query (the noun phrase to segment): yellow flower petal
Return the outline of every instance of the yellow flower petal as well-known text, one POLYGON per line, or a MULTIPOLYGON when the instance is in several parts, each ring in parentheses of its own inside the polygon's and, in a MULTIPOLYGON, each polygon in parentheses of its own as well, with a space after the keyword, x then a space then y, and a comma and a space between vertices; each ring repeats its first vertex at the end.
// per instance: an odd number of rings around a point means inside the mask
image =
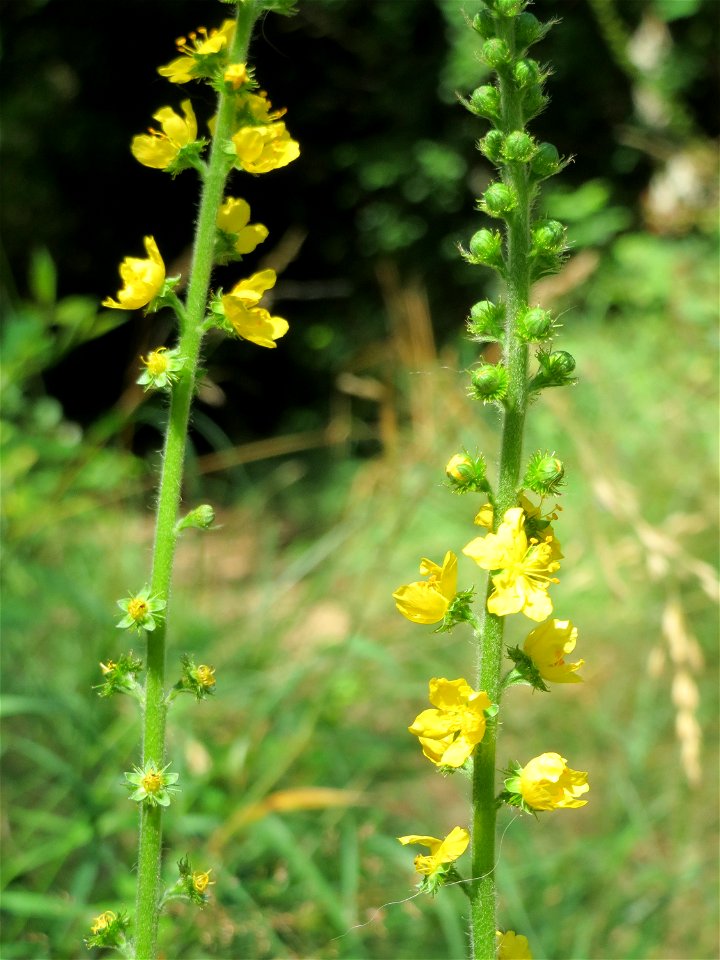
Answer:
POLYGON ((504 933, 496 931, 497 955, 497 960, 533 960, 532 954, 530 950, 527 938, 521 935, 517 935, 514 931, 508 931, 504 933))
POLYGON ((465 828, 456 827, 442 840, 430 836, 412 835, 397 838, 402 845, 417 844, 428 847, 431 851, 429 856, 418 855, 415 859, 414 863, 416 871, 427 876, 431 875, 444 865, 451 863, 458 859, 467 848, 470 838, 469 832, 465 828))
POLYGON ((589 791, 586 772, 576 771, 567 767, 566 760, 557 753, 545 753, 528 762, 520 773, 520 792, 525 802, 534 810, 548 810, 581 807, 588 801, 580 798, 589 791))
POLYGON ((457 556, 448 550, 441 566, 425 558, 421 561, 420 572, 428 577, 428 581, 418 581, 399 587, 393 594, 398 611, 410 621, 425 624, 436 623, 443 619, 451 602, 455 595, 457 587, 457 556))
POLYGON ((159 294, 165 284, 165 266, 153 236, 146 236, 143 242, 148 255, 148 259, 126 257, 121 264, 119 270, 124 285, 117 295, 117 301, 109 297, 102 302, 103 306, 117 309, 134 310, 147 305, 159 294))
POLYGON ((543 623, 528 634, 523 647, 524 651, 533 661, 543 679, 558 683, 581 683, 583 679, 575 674, 583 665, 583 660, 572 663, 565 662, 564 656, 572 652, 576 644, 578 631, 569 620, 552 619, 543 623))

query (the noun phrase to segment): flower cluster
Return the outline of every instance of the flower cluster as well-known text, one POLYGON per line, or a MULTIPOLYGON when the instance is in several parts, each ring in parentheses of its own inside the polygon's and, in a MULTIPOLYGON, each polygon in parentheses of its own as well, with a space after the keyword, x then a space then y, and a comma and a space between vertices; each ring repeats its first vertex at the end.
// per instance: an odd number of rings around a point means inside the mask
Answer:
MULTIPOLYGON (((408 620, 447 631, 466 621, 474 627, 479 666, 475 688, 465 679, 431 678, 428 695, 433 708, 422 711, 408 729, 417 737, 425 757, 444 774, 463 768, 472 771, 477 837, 473 837, 473 868, 486 876, 494 872, 494 812, 486 808, 495 787, 488 782, 495 767, 495 747, 503 691, 514 683, 549 693, 549 684, 578 684, 584 660, 570 661, 579 633, 572 621, 555 616, 553 592, 564 557, 555 529, 560 507, 554 502, 565 482, 565 467, 554 451, 536 450, 522 467, 522 423, 530 402, 544 389, 574 383, 574 357, 551 346, 560 325, 551 311, 527 301, 532 282, 561 268, 566 251, 565 228, 557 221, 533 216, 540 182, 560 171, 565 164, 552 144, 537 141, 525 128, 547 103, 543 88, 549 72, 529 56, 529 49, 550 29, 526 10, 527 0, 486 0, 471 25, 481 39, 480 59, 498 75, 498 82, 481 84, 462 104, 474 115, 489 120, 492 128, 478 142, 478 148, 499 174, 478 199, 476 208, 497 221, 502 229, 481 227, 460 251, 467 262, 495 269, 506 295, 495 302, 483 299, 471 308, 467 327, 471 341, 501 344, 500 360, 491 362, 483 353, 469 375, 469 396, 498 408, 503 418, 503 439, 496 489, 488 478, 485 457, 466 449, 451 456, 444 472, 454 493, 481 496, 473 511, 475 525, 485 529, 456 552, 448 550, 441 565, 423 558, 420 571, 426 579, 401 586, 392 594, 398 611, 408 620), (459 552, 487 574, 488 583, 480 611, 470 610, 474 588, 458 591, 459 552), (515 614, 532 622, 532 628, 521 645, 504 648, 511 665, 502 677, 504 623, 515 614)), ((548 752, 506 769, 503 789, 494 799, 531 813, 580 807, 587 803, 588 774, 571 769, 560 753, 548 752)), ((399 838, 401 843, 420 843, 430 847, 430 855, 416 857, 415 868, 423 878, 423 889, 434 892, 456 872, 453 863, 467 847, 468 832, 458 826, 443 840, 416 835, 399 838)), ((509 931, 497 934, 496 953, 506 959, 532 957, 526 938, 509 931)), ((470 880, 469 894, 475 911, 478 886, 470 880)), ((492 948, 485 938, 481 950, 485 956, 492 948)))

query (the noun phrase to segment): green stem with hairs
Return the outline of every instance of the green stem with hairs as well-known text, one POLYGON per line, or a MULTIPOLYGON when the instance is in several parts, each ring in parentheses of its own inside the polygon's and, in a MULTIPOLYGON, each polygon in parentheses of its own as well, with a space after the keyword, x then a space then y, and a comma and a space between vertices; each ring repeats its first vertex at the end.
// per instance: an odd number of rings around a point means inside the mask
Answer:
MULTIPOLYGON (((531 191, 527 167, 521 163, 505 163, 502 180, 516 193, 517 204, 507 220, 505 293, 506 315, 504 359, 508 374, 508 389, 504 402, 498 482, 495 500, 493 531, 497 531, 506 511, 517 505, 525 418, 528 401, 528 346, 519 339, 516 332, 518 314, 528 305, 530 282, 530 225, 531 191)), ((495 793, 497 718, 487 722, 486 734, 477 748, 474 759, 472 796, 473 822, 471 909, 472 955, 475 960, 493 960, 496 956, 496 911, 495 868, 496 809, 495 793)), ((476 688, 485 691, 493 703, 498 703, 501 690, 504 619, 489 613, 486 602, 493 586, 489 583, 479 627, 475 634, 477 649, 477 667, 476 688)), ((506 71, 498 69, 502 111, 501 129, 505 133, 521 130, 524 124, 519 94, 506 71)), ((514 19, 506 22, 504 40, 514 49, 514 19)))
MULTIPOLYGON (((232 133, 233 99, 220 93, 217 119, 198 217, 185 310, 178 347, 185 362, 184 374, 172 388, 158 497, 151 581, 151 594, 166 601, 166 618, 158 622, 156 630, 147 634, 147 653, 143 731, 143 765, 150 760, 158 769, 164 765, 166 716, 165 681, 166 632, 173 564, 177 535, 175 529, 179 513, 187 432, 203 333, 203 327, 212 269, 217 216, 230 166, 222 148, 232 133)), ((135 931, 135 955, 138 960, 156 959, 160 896, 163 807, 143 803, 141 807, 137 875, 135 931)), ((231 62, 245 62, 253 26, 260 12, 256 2, 247 0, 237 5, 237 24, 230 52, 231 62)))

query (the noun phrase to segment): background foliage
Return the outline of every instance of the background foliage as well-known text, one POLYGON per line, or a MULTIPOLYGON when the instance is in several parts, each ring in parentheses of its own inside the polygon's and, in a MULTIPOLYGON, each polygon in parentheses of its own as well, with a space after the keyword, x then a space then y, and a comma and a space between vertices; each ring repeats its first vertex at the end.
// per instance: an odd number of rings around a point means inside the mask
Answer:
MULTIPOLYGON (((180 957, 459 957, 465 954, 464 897, 453 890, 433 901, 413 899, 411 859, 393 837, 466 822, 466 792, 433 776, 405 729, 425 700, 427 677, 471 672, 471 644, 400 621, 389 594, 413 576, 420 555, 438 557, 473 537, 468 506, 442 487, 442 465, 461 444, 494 451, 497 423, 466 402, 464 371, 477 357, 460 333, 471 302, 492 294, 491 278, 459 261, 455 247, 478 227, 472 204, 491 174, 472 144, 485 129, 454 102, 483 80, 458 2, 312 0, 291 20, 267 17, 253 47, 259 75, 303 146, 302 160, 247 187, 254 214, 271 228, 270 247, 257 262, 282 270, 277 307, 292 329, 274 356, 231 342, 211 343, 194 423, 186 498, 218 503, 222 530, 182 541, 173 614, 174 646, 218 667, 219 693, 209 704, 174 707, 170 744, 184 787, 168 823, 169 864, 187 851, 198 866, 215 865, 214 902, 199 915, 181 908, 165 926, 166 953, 180 957)), ((581 385, 534 407, 528 443, 558 450, 569 466, 562 544, 568 559, 556 599, 580 626, 587 684, 546 698, 513 689, 501 746, 510 760, 557 748, 578 768, 591 770, 592 801, 584 810, 533 821, 507 816, 502 840, 501 922, 530 935, 536 957, 709 958, 716 955, 716 589, 716 115, 712 108, 717 20, 711 0, 645 0, 632 4, 545 0, 537 15, 562 17, 538 53, 554 65, 551 106, 534 128, 576 161, 542 200, 549 214, 568 221, 575 253, 564 273, 536 289, 536 298, 563 313, 563 346, 577 356, 581 385)), ((4 5, 3 289, 2 383, 4 715, 3 958, 76 958, 91 916, 134 897, 135 811, 120 788, 121 772, 136 759, 137 721, 130 703, 96 699, 97 662, 121 651, 113 625, 114 600, 145 580, 163 403, 135 387, 136 357, 164 340, 163 319, 97 314, 99 299, 117 288, 117 263, 151 231, 180 270, 187 257, 197 187, 188 173, 176 181, 137 166, 127 146, 157 107, 181 99, 154 71, 173 56, 173 37, 221 19, 226 8, 204 2, 16 0, 4 5)))

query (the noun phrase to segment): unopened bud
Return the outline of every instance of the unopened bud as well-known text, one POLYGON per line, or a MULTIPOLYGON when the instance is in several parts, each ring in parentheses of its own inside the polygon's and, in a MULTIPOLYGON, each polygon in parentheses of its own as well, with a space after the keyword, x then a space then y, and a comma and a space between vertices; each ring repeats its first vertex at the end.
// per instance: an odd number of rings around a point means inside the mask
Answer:
POLYGON ((202 504, 190 512, 177 523, 176 532, 189 528, 206 529, 210 529, 215 521, 215 513, 213 508, 208 504, 202 504))
POLYGON ((540 84, 542 76, 539 65, 534 59, 526 58, 516 62, 513 67, 513 75, 517 86, 521 89, 525 89, 531 86, 540 84))
POLYGON ((552 335, 555 325, 551 312, 538 307, 527 308, 520 313, 517 319, 517 328, 518 336, 526 343, 541 342, 547 339, 552 335))
POLYGON ((494 37, 497 29, 495 21, 488 9, 484 8, 473 18, 472 25, 473 28, 482 38, 487 39, 494 37))
POLYGON ((483 228, 475 233, 469 242, 469 248, 472 262, 489 266, 503 267, 502 248, 502 237, 499 231, 493 231, 483 228))
POLYGON ((491 216, 502 217, 514 209, 517 204, 517 196, 512 188, 502 182, 498 182, 490 185, 484 193, 481 202, 481 208, 491 216))
POLYGON ((504 142, 502 150, 503 158, 508 161, 513 162, 527 162, 531 160, 536 150, 536 145, 534 139, 529 135, 523 131, 513 131, 506 136, 504 142))
POLYGON ((512 55, 511 51, 508 45, 504 40, 495 37, 488 40, 482 46, 480 55, 482 60, 490 67, 496 68, 510 62, 512 55))
POLYGON ((484 155, 494 163, 499 163, 502 158, 502 151, 504 140, 504 135, 500 130, 492 129, 478 143, 478 147, 484 155))
POLYGON ((557 220, 543 220, 537 222, 532 228, 532 254, 554 254, 561 253, 565 247, 565 226, 557 220))
POLYGON ((445 469, 446 474, 455 491, 460 493, 469 492, 488 491, 488 485, 486 477, 486 463, 481 455, 473 457, 466 453, 453 455, 445 469))
POLYGON ((490 85, 482 85, 473 92, 470 98, 470 107, 471 111, 478 115, 492 120, 496 120, 500 118, 501 102, 500 93, 497 87, 490 85))
POLYGON ((550 28, 550 24, 543 24, 531 13, 525 11, 519 14, 515 23, 515 29, 516 43, 518 48, 526 48, 540 40, 550 28))
POLYGON ((562 163, 558 151, 552 143, 544 142, 538 145, 537 151, 531 163, 531 171, 538 178, 542 179, 555 175, 562 167, 562 163))
POLYGON ((522 100, 522 106, 523 116, 526 122, 537 116, 545 107, 550 100, 542 92, 542 88, 538 85, 533 85, 524 90, 522 100))
POLYGON ((523 486, 532 490, 540 496, 556 495, 564 482, 565 469, 561 460, 552 454, 536 452, 533 456, 528 465, 523 481, 523 486))
POLYGON ((471 396, 486 403, 494 403, 502 400, 507 391, 508 377, 506 368, 501 364, 484 364, 471 372, 471 396))
POLYGON ((523 11, 527 4, 527 0, 490 0, 490 4, 495 12, 500 16, 507 18, 515 17, 523 11))
POLYGON ((531 391, 536 391, 545 387, 562 386, 575 383, 577 379, 572 376, 575 366, 575 359, 568 352, 560 350, 550 353, 540 350, 537 355, 539 366, 538 372, 530 382, 529 386, 531 391))
POLYGON ((502 340, 504 333, 505 305, 501 303, 497 304, 487 300, 476 303, 472 306, 468 323, 468 330, 471 337, 479 341, 498 341, 502 340))

